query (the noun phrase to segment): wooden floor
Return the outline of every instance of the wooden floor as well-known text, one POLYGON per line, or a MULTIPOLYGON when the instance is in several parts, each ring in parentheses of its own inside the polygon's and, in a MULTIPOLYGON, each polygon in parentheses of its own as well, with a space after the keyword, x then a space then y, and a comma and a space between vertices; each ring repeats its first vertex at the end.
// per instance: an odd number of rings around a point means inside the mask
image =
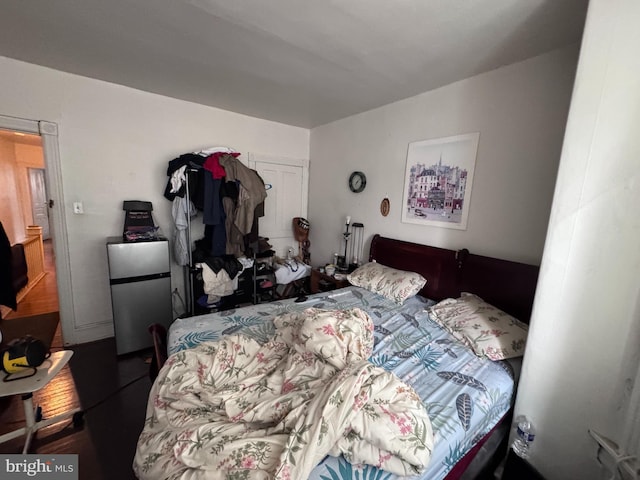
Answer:
MULTIPOLYGON (((131 466, 138 436, 143 426, 148 394, 151 384, 148 375, 150 351, 117 357, 114 338, 68 347, 75 352, 69 364, 44 388, 34 394, 34 403, 42 408, 43 417, 47 418, 74 408, 81 408, 84 412, 84 427, 76 429, 70 420, 39 430, 28 453, 57 454, 79 454, 79 478, 89 480, 135 479, 131 466)), ((14 321, 26 316, 57 311, 58 302, 50 241, 46 241, 45 246, 47 261, 47 274, 19 305, 17 311, 5 317, 14 321)), ((23 427, 25 417, 22 402, 19 397, 0 397, 0 434, 23 427)), ((23 445, 23 436, 0 445, 0 453, 21 453, 23 445)), ((52 351, 64 348, 59 327, 51 346, 52 351)))

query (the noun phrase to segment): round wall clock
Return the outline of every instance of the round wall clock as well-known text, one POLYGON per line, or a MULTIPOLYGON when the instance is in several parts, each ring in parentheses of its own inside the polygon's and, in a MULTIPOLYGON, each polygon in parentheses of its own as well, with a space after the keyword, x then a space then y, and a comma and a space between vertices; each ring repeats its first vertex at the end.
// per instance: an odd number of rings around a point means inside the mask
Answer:
POLYGON ((364 173, 359 171, 354 171, 350 176, 348 182, 350 190, 355 193, 360 193, 365 189, 366 185, 366 177, 364 173))

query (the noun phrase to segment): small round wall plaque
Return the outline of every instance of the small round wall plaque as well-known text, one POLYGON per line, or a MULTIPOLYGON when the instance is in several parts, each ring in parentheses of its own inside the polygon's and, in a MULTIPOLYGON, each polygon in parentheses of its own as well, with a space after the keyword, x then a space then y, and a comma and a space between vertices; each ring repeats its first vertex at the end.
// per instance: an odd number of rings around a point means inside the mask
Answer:
POLYGON ((381 203, 380 206, 380 211, 382 215, 386 217, 389 213, 390 209, 390 203, 388 198, 384 198, 381 203))

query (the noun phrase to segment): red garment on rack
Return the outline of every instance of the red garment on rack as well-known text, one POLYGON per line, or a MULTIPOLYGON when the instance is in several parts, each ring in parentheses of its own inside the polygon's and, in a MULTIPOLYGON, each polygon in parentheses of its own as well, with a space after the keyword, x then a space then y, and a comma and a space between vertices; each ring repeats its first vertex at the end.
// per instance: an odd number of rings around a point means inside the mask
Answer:
POLYGON ((211 172, 214 179, 221 179, 225 177, 226 173, 223 167, 219 164, 219 159, 221 155, 231 155, 237 158, 241 154, 236 152, 232 153, 220 152, 216 152, 207 157, 203 165, 203 168, 211 172))

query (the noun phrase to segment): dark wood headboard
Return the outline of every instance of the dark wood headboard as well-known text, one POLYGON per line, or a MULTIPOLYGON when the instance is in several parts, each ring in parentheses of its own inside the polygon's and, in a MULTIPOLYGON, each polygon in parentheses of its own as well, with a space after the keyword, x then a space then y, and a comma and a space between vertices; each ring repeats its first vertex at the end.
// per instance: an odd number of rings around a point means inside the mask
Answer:
POLYGON ((371 242, 369 261, 376 261, 381 264, 398 269, 420 273, 428 280, 420 295, 438 301, 447 298, 456 298, 463 292, 475 293, 489 303, 525 322, 529 322, 536 288, 539 270, 538 266, 504 260, 472 254, 466 249, 457 251, 428 246, 405 241, 387 238, 376 234, 371 242))

